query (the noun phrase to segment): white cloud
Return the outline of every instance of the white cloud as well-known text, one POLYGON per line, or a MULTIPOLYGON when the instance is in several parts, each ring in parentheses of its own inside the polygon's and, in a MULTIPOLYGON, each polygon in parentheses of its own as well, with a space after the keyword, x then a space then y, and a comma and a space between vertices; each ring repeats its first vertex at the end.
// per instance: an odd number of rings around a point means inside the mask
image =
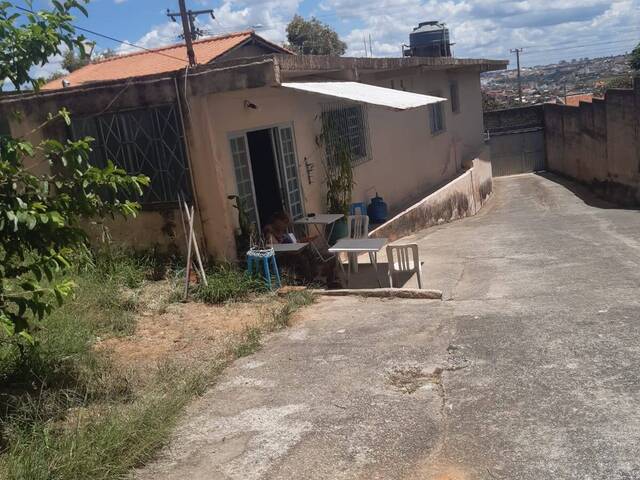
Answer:
MULTIPOLYGON (((422 20, 438 20, 446 23, 450 29, 456 57, 510 58, 510 48, 525 47, 522 59, 525 64, 544 63, 562 58, 581 57, 623 51, 640 41, 640 0, 556 0, 552 3, 546 0, 371 0, 365 3, 360 0, 322 0, 313 11, 319 19, 334 26, 348 45, 347 55, 364 56, 363 37, 372 39, 374 56, 398 56, 403 43, 408 43, 410 31, 422 20)), ((201 17, 201 28, 215 34, 241 30, 261 25, 257 33, 277 43, 284 43, 286 25, 299 8, 302 0, 224 0, 215 10, 216 21, 201 17)), ((169 22, 153 29, 136 42, 147 48, 175 42, 180 30, 180 25, 169 22)), ((205 6, 211 3, 206 0, 198 0, 205 6)))
MULTIPOLYGON (((133 43, 144 48, 154 48, 176 43, 180 42, 178 37, 182 31, 180 24, 169 21, 165 23, 154 27, 142 37, 133 43)), ((118 53, 129 53, 138 52, 141 50, 130 45, 122 44, 118 49, 118 53)))

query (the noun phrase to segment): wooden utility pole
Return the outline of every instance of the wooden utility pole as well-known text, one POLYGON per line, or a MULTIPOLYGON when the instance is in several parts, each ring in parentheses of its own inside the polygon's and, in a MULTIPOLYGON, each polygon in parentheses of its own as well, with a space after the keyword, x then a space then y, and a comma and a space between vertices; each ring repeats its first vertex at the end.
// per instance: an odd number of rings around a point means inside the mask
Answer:
POLYGON ((179 12, 170 12, 168 9, 166 14, 175 22, 177 17, 180 16, 183 30, 183 37, 185 41, 189 63, 192 67, 196 65, 196 60, 195 53, 193 49, 193 41, 206 33, 196 27, 195 22, 197 16, 201 14, 210 14, 212 19, 216 19, 212 10, 202 10, 194 11, 186 9, 185 0, 179 0, 179 12))
POLYGON ((521 78, 520 57, 520 53, 524 50, 521 48, 517 48, 515 49, 511 49, 510 52, 512 53, 516 53, 517 65, 517 74, 518 92, 519 102, 522 103, 522 93, 521 78))

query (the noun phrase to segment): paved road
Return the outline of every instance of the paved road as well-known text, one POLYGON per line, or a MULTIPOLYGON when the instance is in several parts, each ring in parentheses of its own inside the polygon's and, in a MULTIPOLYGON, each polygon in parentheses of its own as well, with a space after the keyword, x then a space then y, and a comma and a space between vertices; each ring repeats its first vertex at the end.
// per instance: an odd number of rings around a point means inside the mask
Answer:
POLYGON ((272 336, 261 351, 234 364, 224 375, 219 384, 194 405, 171 445, 158 461, 139 473, 139 478, 158 479, 488 479, 640 479, 640 297, 640 212, 611 208, 552 177, 527 175, 496 179, 494 196, 480 216, 421 232, 413 238, 420 246, 428 287, 444 289, 446 301, 364 300, 349 298, 324 299, 307 311, 294 327, 272 336))

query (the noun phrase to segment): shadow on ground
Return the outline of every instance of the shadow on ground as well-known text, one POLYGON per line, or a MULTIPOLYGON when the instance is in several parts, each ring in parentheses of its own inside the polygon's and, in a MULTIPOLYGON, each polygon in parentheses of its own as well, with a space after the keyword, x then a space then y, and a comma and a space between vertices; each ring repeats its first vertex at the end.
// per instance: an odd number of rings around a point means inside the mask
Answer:
POLYGON ((547 172, 536 172, 537 175, 562 186, 571 191, 574 195, 582 200, 585 204, 595 208, 610 209, 634 210, 636 211, 640 210, 638 207, 623 206, 606 200, 598 196, 585 185, 555 173, 547 172))
MULTIPOLYGON (((391 286, 389 281, 388 270, 388 263, 384 262, 378 262, 378 269, 377 274, 371 263, 362 263, 366 255, 360 258, 360 262, 358 266, 358 272, 351 271, 349 285, 343 282, 345 288, 358 289, 387 288, 391 286)), ((417 284, 416 275, 411 273, 402 272, 394 274, 394 288, 417 288, 417 284)), ((347 266, 345 262, 344 267, 346 272, 347 266)))

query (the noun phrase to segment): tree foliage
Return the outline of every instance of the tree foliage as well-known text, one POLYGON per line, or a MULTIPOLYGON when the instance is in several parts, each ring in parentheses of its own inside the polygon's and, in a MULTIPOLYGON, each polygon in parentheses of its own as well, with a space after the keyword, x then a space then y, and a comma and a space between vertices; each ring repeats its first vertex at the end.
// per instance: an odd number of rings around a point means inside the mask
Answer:
POLYGON ((312 17, 311 20, 306 20, 299 15, 295 15, 287 27, 287 48, 291 49, 300 54, 313 55, 334 55, 339 56, 344 54, 347 47, 346 43, 340 40, 336 31, 326 24, 312 17))
POLYGON ((62 67, 68 71, 68 72, 72 72, 89 64, 91 60, 89 56, 82 53, 78 54, 73 50, 69 50, 64 54, 62 63, 62 67))
POLYGON ((77 54, 75 50, 69 50, 63 55, 62 67, 69 72, 72 72, 81 68, 91 63, 99 61, 116 56, 116 52, 111 49, 106 49, 94 56, 81 53, 77 54))
MULTIPOLYGON (((134 216, 140 207, 132 199, 141 194, 149 179, 143 176, 130 176, 109 162, 106 168, 98 168, 88 163, 92 138, 61 142, 50 138, 34 146, 28 138, 49 123, 63 121, 70 125, 69 113, 64 109, 54 115, 49 115, 44 123, 22 138, 14 138, 9 135, 0 136, 0 329, 10 336, 18 334, 30 339, 29 333, 43 316, 48 314, 71 293, 73 285, 65 276, 78 252, 86 250, 89 241, 80 224, 89 219, 115 215, 134 216), (48 172, 38 174, 44 168, 48 172)), ((12 61, 2 60, 2 76, 9 78, 18 90, 25 85, 38 89, 42 81, 29 75, 33 66, 45 64, 49 56, 60 54, 64 44, 69 48, 81 47, 82 37, 76 37, 71 21, 74 10, 87 14, 82 4, 75 0, 60 1, 52 0, 50 10, 18 14, 10 2, 0 2, 0 42, 3 56, 12 55, 12 61)))
POLYGON ((640 72, 640 43, 632 50, 629 62, 629 64, 633 70, 640 72))

